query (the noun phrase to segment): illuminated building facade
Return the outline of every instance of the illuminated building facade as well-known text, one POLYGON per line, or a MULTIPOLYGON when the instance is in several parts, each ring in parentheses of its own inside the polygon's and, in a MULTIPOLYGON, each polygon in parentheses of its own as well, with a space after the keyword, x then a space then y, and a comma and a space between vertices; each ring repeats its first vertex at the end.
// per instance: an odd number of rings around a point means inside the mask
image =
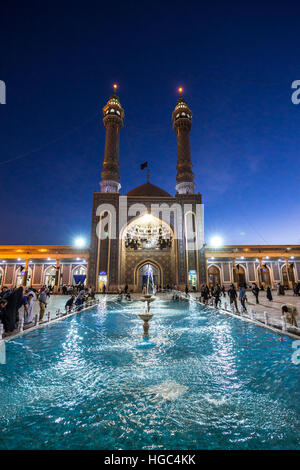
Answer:
POLYGON ((213 247, 205 245, 202 197, 200 193, 196 193, 190 147, 190 133, 192 126, 192 112, 184 99, 180 95, 172 114, 172 120, 177 142, 177 159, 176 192, 174 196, 150 182, 149 175, 146 183, 122 195, 119 170, 119 141, 125 113, 115 92, 103 108, 103 121, 106 132, 104 156, 99 192, 94 192, 93 200, 90 247, 81 249, 70 246, 0 246, 0 286, 14 287, 20 285, 36 287, 46 284, 54 286, 54 291, 60 291, 62 286, 83 282, 100 292, 105 284, 106 292, 116 292, 127 284, 129 291, 139 292, 150 275, 152 283, 161 286, 175 286, 179 289, 199 289, 202 284, 207 283, 211 286, 219 283, 228 287, 232 282, 236 285, 254 283, 275 286, 279 283, 291 288, 295 282, 300 282, 300 246, 290 245, 283 246, 251 245, 213 247))
POLYGON ((173 127, 177 138, 177 193, 173 196, 150 182, 149 177, 146 183, 130 191, 123 197, 120 192, 119 159, 119 141, 120 131, 123 125, 124 111, 115 93, 103 109, 103 120, 106 130, 104 158, 100 184, 100 192, 94 192, 88 277, 88 283, 100 291, 104 283, 109 290, 115 291, 128 285, 129 290, 140 291, 150 273, 153 284, 175 286, 182 289, 187 285, 197 288, 206 281, 205 256, 203 248, 204 238, 202 196, 194 192, 195 187, 190 150, 190 132, 192 125, 192 113, 184 99, 180 97, 172 114, 173 127), (189 241, 190 232, 194 234, 189 241))

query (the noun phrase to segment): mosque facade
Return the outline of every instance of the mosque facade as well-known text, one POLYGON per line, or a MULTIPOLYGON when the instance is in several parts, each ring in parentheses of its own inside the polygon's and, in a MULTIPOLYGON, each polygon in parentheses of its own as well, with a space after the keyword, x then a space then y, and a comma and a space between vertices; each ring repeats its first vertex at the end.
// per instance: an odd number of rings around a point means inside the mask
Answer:
POLYGON ((159 286, 176 286, 181 289, 188 285, 197 289, 201 283, 206 283, 206 274, 204 246, 204 230, 202 197, 200 193, 195 193, 195 187, 190 148, 190 133, 192 125, 192 113, 184 99, 180 97, 172 114, 173 127, 177 141, 177 180, 175 197, 151 183, 148 176, 147 183, 133 189, 123 196, 119 193, 121 188, 119 170, 119 137, 123 125, 124 111, 117 96, 113 95, 103 109, 103 121, 106 131, 104 158, 100 184, 100 192, 94 192, 88 277, 88 283, 98 290, 105 284, 108 288, 115 291, 126 285, 133 291, 140 291, 149 278, 151 282, 159 286))
POLYGON ((103 122, 106 134, 103 164, 99 191, 93 194, 90 246, 84 250, 69 246, 0 246, 0 286, 14 287, 20 285, 38 287, 45 284, 53 286, 55 291, 60 291, 62 286, 83 282, 101 292, 105 284, 106 292, 115 292, 127 285, 130 292, 140 292, 147 281, 157 285, 198 290, 205 283, 211 285, 222 284, 226 287, 233 283, 237 286, 243 283, 275 286, 279 283, 292 289, 294 282, 300 282, 300 245, 227 245, 216 248, 205 244, 202 194, 196 191, 190 147, 190 134, 192 126, 192 112, 182 95, 178 100, 172 113, 172 123, 177 144, 177 172, 174 196, 150 182, 149 173, 145 184, 132 189, 126 194, 122 194, 119 170, 119 140, 125 114, 117 95, 113 94, 103 109, 103 122))

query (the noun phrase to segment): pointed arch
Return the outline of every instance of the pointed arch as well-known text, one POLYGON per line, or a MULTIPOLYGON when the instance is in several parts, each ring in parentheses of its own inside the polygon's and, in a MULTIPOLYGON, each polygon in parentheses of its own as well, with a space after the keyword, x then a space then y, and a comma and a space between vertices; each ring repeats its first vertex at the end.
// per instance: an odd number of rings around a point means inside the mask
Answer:
POLYGON ((210 287, 214 287, 218 284, 221 285, 221 271, 220 267, 215 264, 212 264, 208 266, 208 283, 210 287))

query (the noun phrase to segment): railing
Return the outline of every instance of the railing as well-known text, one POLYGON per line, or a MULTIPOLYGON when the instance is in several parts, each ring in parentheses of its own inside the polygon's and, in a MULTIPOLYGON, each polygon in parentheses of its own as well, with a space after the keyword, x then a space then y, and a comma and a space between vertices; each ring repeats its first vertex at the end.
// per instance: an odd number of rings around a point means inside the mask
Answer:
MULTIPOLYGON (((28 328, 24 329, 24 317, 22 314, 19 319, 17 329, 17 333, 21 333, 24 331, 29 331, 40 326, 52 323, 64 318, 68 317, 88 308, 98 305, 100 301, 97 299, 92 299, 94 300, 89 300, 78 306, 73 306, 69 309, 64 310, 58 309, 55 312, 54 316, 51 317, 51 313, 49 310, 46 315, 46 320, 40 321, 39 318, 39 313, 36 314, 33 320, 33 325, 28 328)), ((4 326, 0 321, 0 340, 4 339, 3 338, 4 330, 4 326)))

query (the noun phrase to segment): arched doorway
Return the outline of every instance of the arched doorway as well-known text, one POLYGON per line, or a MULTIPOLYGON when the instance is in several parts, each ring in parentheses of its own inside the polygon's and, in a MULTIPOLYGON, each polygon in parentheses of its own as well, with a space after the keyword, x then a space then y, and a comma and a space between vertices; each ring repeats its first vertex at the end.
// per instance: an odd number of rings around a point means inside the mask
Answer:
POLYGON ((48 287, 54 287, 55 281, 56 271, 56 267, 54 266, 48 266, 45 271, 44 276, 44 285, 46 285, 48 287))
POLYGON ((215 287, 218 283, 219 285, 221 284, 220 277, 220 270, 217 266, 213 265, 208 268, 208 282, 210 287, 215 287))
MULTIPOLYGON (((19 287, 23 285, 23 283, 25 272, 25 267, 21 266, 23 267, 19 267, 16 271, 16 275, 15 282, 16 287, 19 287)), ((32 272, 31 268, 28 267, 28 270, 26 282, 26 288, 30 286, 31 284, 31 280, 32 272)))
POLYGON ((269 267, 265 265, 264 264, 261 268, 259 267, 258 266, 259 279, 260 285, 268 286, 272 286, 270 271, 269 267))
POLYGON ((137 267, 136 272, 135 279, 136 290, 142 292, 143 288, 148 286, 149 292, 151 293, 153 292, 153 288, 156 284, 157 286, 161 285, 161 272, 160 268, 157 264, 150 261, 146 261, 137 267))
POLYGON ((288 268, 286 264, 282 267, 282 280, 284 287, 290 288, 289 287, 289 282, 292 283, 293 286, 295 282, 295 279, 293 267, 292 265, 288 265, 288 268))
POLYGON ((246 275, 244 267, 240 265, 236 265, 236 271, 235 269, 236 274, 236 278, 235 282, 237 282, 237 285, 240 286, 244 286, 246 283, 246 275))
POLYGON ((72 277, 73 281, 72 284, 75 285, 81 284, 85 286, 86 286, 86 278, 87 270, 86 266, 80 265, 73 269, 72 277))

